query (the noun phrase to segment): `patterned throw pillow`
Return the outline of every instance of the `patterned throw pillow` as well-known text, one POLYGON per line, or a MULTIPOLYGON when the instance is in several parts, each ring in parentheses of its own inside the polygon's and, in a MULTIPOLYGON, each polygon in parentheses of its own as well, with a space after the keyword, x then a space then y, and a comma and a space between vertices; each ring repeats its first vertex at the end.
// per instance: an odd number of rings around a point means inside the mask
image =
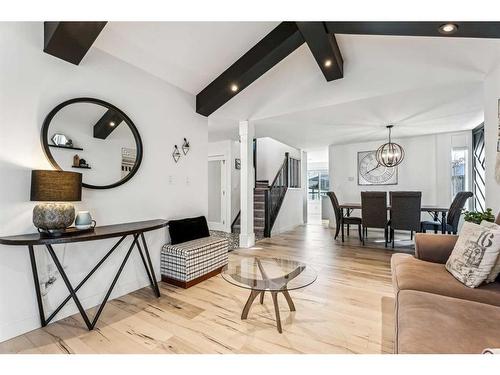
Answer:
POLYGON ((454 248, 446 264, 446 269, 459 281, 469 287, 474 288, 478 286, 487 279, 495 264, 500 251, 500 230, 487 228, 470 222, 465 222, 462 228, 454 248))
MULTIPOLYGON (((495 281, 500 274, 500 253, 495 264, 492 269, 492 270, 485 281, 486 283, 490 283, 495 281)), ((490 222, 486 221, 483 220, 480 224, 480 225, 490 229, 499 230, 500 230, 500 226, 495 223, 490 222)))

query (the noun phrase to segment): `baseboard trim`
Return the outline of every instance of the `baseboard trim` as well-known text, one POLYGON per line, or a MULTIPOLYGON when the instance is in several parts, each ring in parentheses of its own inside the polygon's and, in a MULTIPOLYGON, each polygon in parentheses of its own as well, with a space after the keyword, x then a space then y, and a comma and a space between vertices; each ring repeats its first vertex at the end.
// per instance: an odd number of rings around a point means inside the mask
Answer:
POLYGON ((183 281, 171 278, 164 275, 161 276, 161 280, 166 283, 186 289, 191 287, 199 283, 208 279, 221 273, 223 266, 222 266, 206 274, 192 280, 188 281, 183 281))

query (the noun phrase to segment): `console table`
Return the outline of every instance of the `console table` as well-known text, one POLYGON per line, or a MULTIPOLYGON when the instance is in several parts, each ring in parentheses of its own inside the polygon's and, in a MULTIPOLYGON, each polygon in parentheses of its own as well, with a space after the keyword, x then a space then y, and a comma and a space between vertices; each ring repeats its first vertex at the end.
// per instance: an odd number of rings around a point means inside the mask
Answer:
POLYGON ((135 246, 138 250, 155 296, 160 298, 160 293, 144 234, 146 232, 167 227, 167 220, 153 220, 95 227, 94 231, 76 234, 70 236, 50 237, 44 234, 36 233, 4 237, 0 237, 0 245, 28 246, 40 318, 42 327, 48 324, 71 298, 74 301, 88 329, 92 330, 95 326, 114 287, 135 246), (56 244, 61 244, 92 241, 120 237, 116 243, 84 278, 76 287, 71 284, 52 246, 56 244), (95 272, 129 235, 134 238, 97 312, 91 321, 82 306, 76 293, 95 272), (52 313, 47 319, 45 316, 41 294, 34 250, 35 245, 45 245, 70 294, 52 313), (142 242, 144 254, 140 244, 139 236, 142 242))

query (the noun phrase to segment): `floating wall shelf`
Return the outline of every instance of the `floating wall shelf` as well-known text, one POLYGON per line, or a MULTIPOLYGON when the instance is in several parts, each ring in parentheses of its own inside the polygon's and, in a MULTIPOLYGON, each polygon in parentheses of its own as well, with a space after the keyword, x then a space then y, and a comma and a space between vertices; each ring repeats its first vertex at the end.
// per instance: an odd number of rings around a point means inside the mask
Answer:
POLYGON ((83 148, 75 147, 61 146, 57 145, 53 145, 49 144, 49 147, 60 148, 64 149, 77 150, 83 150, 83 148))
POLYGON ((91 168, 90 166, 72 166, 72 168, 88 169, 92 169, 91 168))

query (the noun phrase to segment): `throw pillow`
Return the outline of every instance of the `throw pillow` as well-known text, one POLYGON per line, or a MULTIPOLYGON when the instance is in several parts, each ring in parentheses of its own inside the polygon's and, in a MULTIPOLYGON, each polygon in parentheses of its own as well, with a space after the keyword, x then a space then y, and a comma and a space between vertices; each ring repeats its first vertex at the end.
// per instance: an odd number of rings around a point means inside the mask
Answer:
MULTIPOLYGON (((485 281, 486 283, 490 283, 495 281, 500 275, 500 253, 495 264, 492 270, 485 281)), ((500 230, 500 226, 495 223, 489 222, 484 220, 479 224, 482 226, 492 229, 500 230)))
POLYGON ((478 286, 487 279, 495 264, 500 251, 500 230, 492 229, 469 222, 465 222, 462 228, 454 248, 446 264, 446 269, 459 281, 468 287, 473 288, 478 286))
POLYGON ((199 217, 189 218, 178 220, 170 220, 168 224, 169 228, 169 232, 171 240, 171 244, 173 245, 193 240, 210 236, 209 230, 206 219, 203 215, 199 217))

